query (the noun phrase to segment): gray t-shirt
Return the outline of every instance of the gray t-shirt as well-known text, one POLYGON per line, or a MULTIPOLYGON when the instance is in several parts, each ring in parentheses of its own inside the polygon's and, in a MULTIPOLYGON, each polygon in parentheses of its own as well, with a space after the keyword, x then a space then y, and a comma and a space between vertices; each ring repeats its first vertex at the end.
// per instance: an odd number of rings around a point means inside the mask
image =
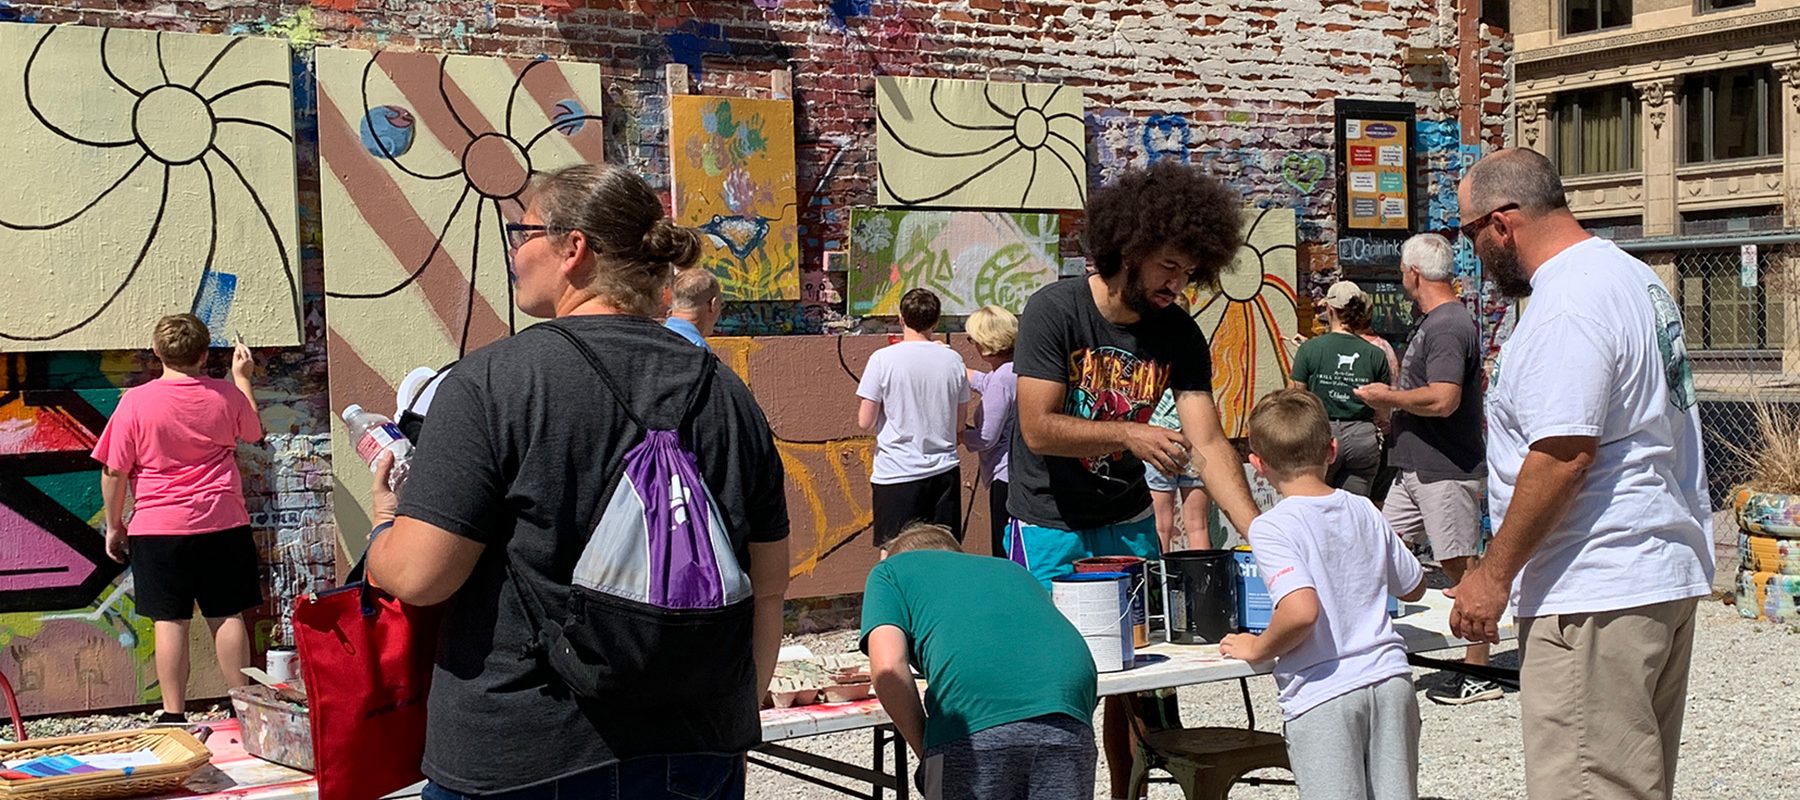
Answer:
MULTIPOLYGON (((626 453, 644 438, 572 344, 548 331, 527 330, 464 357, 436 392, 398 512, 487 546, 470 576, 448 601, 433 673, 423 768, 426 775, 457 794, 499 794, 615 762, 655 733, 655 741, 671 741, 667 729, 713 713, 756 724, 755 688, 750 681, 724 688, 734 702, 685 712, 649 713, 642 709, 584 708, 527 647, 531 630, 522 592, 531 592, 559 625, 572 571, 626 453)), ((783 469, 769 425, 745 384, 729 370, 717 367, 690 426, 681 431, 726 522, 737 558, 749 571, 749 543, 783 540, 788 532, 783 469)), ((697 387, 703 361, 715 358, 646 318, 580 315, 554 322, 586 341, 612 375, 635 412, 650 426, 673 427, 697 387)), ((673 748, 678 752, 716 752, 717 744, 697 735, 673 748)), ((679 698, 646 698, 664 711, 679 698)))
POLYGON ((1454 383, 1461 387, 1462 395, 1458 408, 1447 417, 1423 417, 1399 409, 1393 414, 1393 443, 1389 461, 1395 468, 1416 473, 1424 481, 1480 478, 1486 474, 1483 422, 1484 392, 1479 334, 1475 318, 1461 302, 1444 302, 1422 318, 1406 349, 1402 364, 1399 388, 1404 391, 1419 388, 1432 383, 1454 383))
POLYGON ((966 367, 960 353, 936 341, 905 341, 877 350, 868 361, 857 390, 858 397, 882 404, 877 421, 877 447, 870 482, 884 486, 938 475, 958 466, 959 405, 970 401, 971 393, 966 367))

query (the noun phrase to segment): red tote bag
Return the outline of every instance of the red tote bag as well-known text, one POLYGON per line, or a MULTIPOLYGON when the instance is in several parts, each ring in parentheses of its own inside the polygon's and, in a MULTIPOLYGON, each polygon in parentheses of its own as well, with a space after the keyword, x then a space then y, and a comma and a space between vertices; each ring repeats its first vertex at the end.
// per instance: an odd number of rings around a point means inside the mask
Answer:
POLYGON ((442 609, 409 606, 366 583, 359 562, 344 587, 301 597, 296 603, 293 626, 310 708, 310 720, 320 800, 374 800, 423 780, 421 769, 426 727, 426 706, 442 609))

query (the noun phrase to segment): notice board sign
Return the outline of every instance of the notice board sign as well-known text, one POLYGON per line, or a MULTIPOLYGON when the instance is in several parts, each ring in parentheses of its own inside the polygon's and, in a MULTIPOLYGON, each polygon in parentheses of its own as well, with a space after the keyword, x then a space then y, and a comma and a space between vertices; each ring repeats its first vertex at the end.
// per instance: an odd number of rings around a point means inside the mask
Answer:
POLYGON ((1403 350, 1416 318, 1414 303, 1405 293, 1400 281, 1358 280, 1358 286, 1371 296, 1371 327, 1375 333, 1387 339, 1398 351, 1403 350))
POLYGON ((1411 104, 1348 100, 1336 101, 1337 191, 1340 255, 1350 252, 1355 266, 1391 266, 1397 264, 1397 246, 1387 240, 1403 240, 1417 229, 1413 199, 1416 174, 1413 141, 1417 111, 1411 104), (1371 258, 1355 258, 1360 254, 1375 255, 1371 258))

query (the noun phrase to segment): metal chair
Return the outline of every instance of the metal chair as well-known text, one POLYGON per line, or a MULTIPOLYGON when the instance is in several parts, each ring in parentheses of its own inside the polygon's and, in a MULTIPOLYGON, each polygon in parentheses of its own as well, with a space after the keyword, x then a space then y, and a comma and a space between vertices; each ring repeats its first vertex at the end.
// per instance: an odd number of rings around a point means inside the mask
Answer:
POLYGON ((1249 772, 1267 768, 1290 769, 1284 738, 1279 734, 1255 730, 1255 718, 1246 679, 1239 679, 1249 727, 1181 727, 1174 691, 1134 695, 1129 706, 1133 745, 1133 763, 1128 796, 1137 798, 1149 782, 1173 782, 1181 788, 1187 800, 1225 800, 1231 787, 1238 782, 1291 784, 1291 781, 1242 777, 1249 772), (1150 778, 1152 769, 1169 773, 1170 779, 1150 778))

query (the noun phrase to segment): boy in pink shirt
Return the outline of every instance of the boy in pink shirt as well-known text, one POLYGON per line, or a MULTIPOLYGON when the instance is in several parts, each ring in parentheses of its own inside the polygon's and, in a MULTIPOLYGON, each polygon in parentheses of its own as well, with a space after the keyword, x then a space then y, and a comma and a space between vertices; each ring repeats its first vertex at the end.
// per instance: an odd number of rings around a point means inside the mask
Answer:
POLYGON ((251 645, 242 612, 263 603, 258 561, 235 455, 237 441, 259 442, 263 435, 250 384, 252 354, 241 342, 235 349, 230 383, 203 374, 211 333, 192 313, 161 318, 154 331, 153 350, 164 366, 161 378, 126 391, 91 454, 104 465, 102 478, 108 554, 123 564, 130 555, 136 583, 137 612, 154 620, 156 663, 164 710, 156 724, 185 724, 185 693, 189 672, 189 625, 197 603, 213 633, 218 662, 228 686, 245 685, 241 669, 251 664, 251 645), (127 505, 134 509, 127 524, 127 505))

